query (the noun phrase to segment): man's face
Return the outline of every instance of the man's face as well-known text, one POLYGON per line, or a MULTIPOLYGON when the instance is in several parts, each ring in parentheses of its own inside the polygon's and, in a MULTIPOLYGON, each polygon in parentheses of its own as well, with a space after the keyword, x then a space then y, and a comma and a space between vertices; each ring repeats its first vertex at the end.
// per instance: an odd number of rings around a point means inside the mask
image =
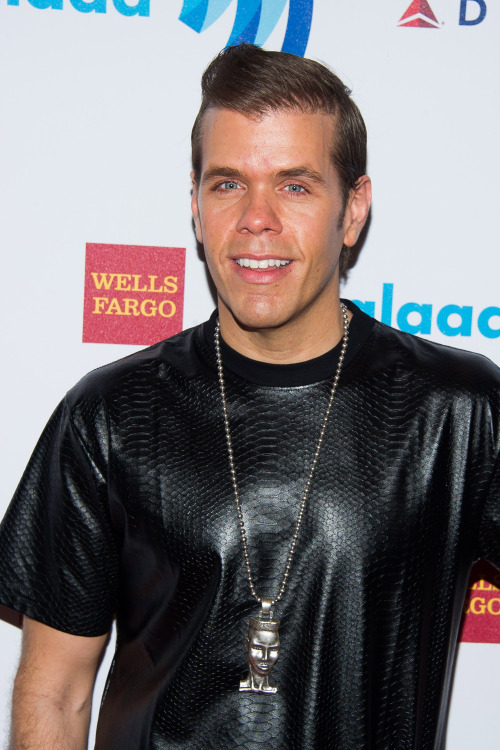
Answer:
POLYGON ((262 676, 269 674, 278 659, 280 647, 279 636, 278 631, 251 630, 248 649, 249 661, 254 671, 258 674, 262 676))
POLYGON ((340 184, 330 156, 334 134, 333 117, 321 113, 271 112, 257 120, 227 109, 207 110, 203 126, 202 166, 199 185, 194 185, 192 207, 198 241, 203 242, 208 266, 218 292, 221 322, 255 330, 278 329, 291 323, 306 322, 310 330, 329 323, 338 296, 338 262, 343 243, 353 245, 361 228, 357 224, 354 232, 350 199, 343 222, 340 184))

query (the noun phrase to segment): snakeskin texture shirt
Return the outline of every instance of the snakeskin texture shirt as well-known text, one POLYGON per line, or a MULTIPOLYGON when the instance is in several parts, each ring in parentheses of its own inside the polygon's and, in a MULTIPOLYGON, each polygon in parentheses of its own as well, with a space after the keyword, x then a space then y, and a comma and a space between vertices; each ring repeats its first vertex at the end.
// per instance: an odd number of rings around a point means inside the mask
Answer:
MULTIPOLYGON (((430 343, 381 325, 350 304, 353 314, 348 351, 315 474, 285 595, 275 610, 281 622, 281 653, 271 675, 277 694, 239 692, 239 682, 248 670, 245 642, 249 618, 259 613, 245 574, 229 468, 213 340, 215 319, 88 375, 66 395, 45 429, 0 530, 0 602, 56 629, 83 636, 103 635, 116 617, 117 645, 98 724, 96 748, 102 750, 437 750, 443 746, 448 696, 461 613, 471 563, 481 556, 500 566, 500 373, 483 357, 430 343)), ((272 598, 279 586, 338 357, 338 348, 311 362, 278 366, 251 361, 222 345, 234 455, 253 573, 259 595, 272 598)))

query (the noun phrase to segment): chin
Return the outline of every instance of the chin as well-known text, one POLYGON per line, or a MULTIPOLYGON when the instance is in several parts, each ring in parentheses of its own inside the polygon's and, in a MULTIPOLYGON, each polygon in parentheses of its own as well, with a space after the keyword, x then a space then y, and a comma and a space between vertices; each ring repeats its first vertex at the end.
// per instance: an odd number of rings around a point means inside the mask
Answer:
POLYGON ((233 316, 241 328, 256 330, 277 329, 285 325, 288 321, 288 316, 279 311, 266 309, 264 310, 252 310, 247 308, 232 310, 233 316))

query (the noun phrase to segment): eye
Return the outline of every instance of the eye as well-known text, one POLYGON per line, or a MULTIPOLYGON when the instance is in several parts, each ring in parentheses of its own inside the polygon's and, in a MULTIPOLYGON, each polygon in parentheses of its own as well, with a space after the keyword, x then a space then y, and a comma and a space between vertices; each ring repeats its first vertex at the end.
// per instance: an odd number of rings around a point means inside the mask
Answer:
POLYGON ((294 183, 289 183, 291 184, 285 185, 284 189, 288 192, 295 194, 298 194, 306 192, 305 188, 302 185, 294 183))
POLYGON ((240 188, 239 184, 233 181, 229 180, 230 181, 226 181, 219 185, 220 188, 224 190, 233 190, 238 189, 240 188))

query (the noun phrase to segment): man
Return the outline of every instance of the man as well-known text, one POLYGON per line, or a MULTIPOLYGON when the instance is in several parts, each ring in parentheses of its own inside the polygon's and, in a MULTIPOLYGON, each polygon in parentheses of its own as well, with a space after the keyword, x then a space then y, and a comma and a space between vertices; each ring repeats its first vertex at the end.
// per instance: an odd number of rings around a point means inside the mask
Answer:
POLYGON ((339 298, 339 258, 356 243, 370 208, 370 182, 365 173, 365 130, 361 116, 341 82, 320 64, 245 45, 224 51, 204 73, 202 106, 193 130, 193 217, 217 291, 219 312, 209 322, 87 376, 67 396, 48 424, 4 521, 0 537, 0 601, 26 615, 22 657, 14 692, 13 749, 84 749, 94 677, 114 615, 117 623, 117 648, 100 715, 96 747, 102 750, 242 748, 376 750, 436 750, 443 746, 447 703, 461 610, 471 563, 481 555, 500 565, 500 372, 483 358, 425 342, 387 328, 339 298))

